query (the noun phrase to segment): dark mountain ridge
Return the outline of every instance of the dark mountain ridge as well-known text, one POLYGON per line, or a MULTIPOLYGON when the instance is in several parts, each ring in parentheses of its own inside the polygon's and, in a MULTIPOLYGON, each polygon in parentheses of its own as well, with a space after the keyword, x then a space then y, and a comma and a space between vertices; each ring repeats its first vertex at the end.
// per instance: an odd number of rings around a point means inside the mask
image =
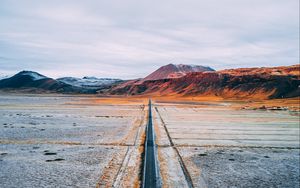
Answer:
POLYGON ((36 72, 30 71, 22 71, 11 77, 0 80, 0 89, 13 90, 17 90, 32 89, 29 91, 34 92, 41 92, 45 91, 49 92, 68 93, 96 93, 96 90, 88 90, 84 89, 60 82, 54 79, 47 77, 36 72))

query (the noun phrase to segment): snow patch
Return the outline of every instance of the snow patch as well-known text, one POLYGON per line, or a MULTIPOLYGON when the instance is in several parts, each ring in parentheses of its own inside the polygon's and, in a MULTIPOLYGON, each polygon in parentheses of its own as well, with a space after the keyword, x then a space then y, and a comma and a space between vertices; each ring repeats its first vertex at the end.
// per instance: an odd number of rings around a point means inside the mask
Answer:
POLYGON ((207 70, 211 69, 210 67, 198 65, 190 64, 175 64, 176 68, 181 72, 201 72, 205 69, 209 69, 207 70))
POLYGON ((9 75, 1 74, 0 72, 0 80, 5 79, 11 77, 9 75))
POLYGON ((23 75, 27 75, 31 77, 34 81, 44 79, 48 77, 42 75, 35 72, 27 71, 23 71, 19 74, 23 75))
POLYGON ((81 78, 71 77, 64 77, 57 79, 57 80, 67 84, 79 87, 97 87, 114 84, 115 83, 122 80, 118 79, 106 78, 86 77, 81 78))

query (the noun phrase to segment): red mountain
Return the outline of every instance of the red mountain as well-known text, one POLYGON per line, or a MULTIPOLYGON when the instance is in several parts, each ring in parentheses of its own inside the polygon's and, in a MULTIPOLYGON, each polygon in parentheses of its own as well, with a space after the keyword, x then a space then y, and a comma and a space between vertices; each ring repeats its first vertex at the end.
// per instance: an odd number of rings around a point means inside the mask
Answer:
POLYGON ((179 64, 177 65, 173 64, 169 64, 164 66, 163 66, 158 69, 143 79, 142 81, 153 80, 157 80, 169 78, 178 78, 184 76, 188 73, 192 72, 196 72, 215 71, 212 68, 203 66, 195 65, 187 65, 179 64))
POLYGON ((214 72, 196 72, 188 73, 184 76, 179 78, 170 78, 158 80, 148 80, 141 82, 124 83, 109 90, 109 94, 128 95, 145 95, 166 96, 170 95, 187 96, 217 96, 225 98, 283 98, 300 96, 300 68, 298 64, 293 66, 265 68, 232 69, 214 72))

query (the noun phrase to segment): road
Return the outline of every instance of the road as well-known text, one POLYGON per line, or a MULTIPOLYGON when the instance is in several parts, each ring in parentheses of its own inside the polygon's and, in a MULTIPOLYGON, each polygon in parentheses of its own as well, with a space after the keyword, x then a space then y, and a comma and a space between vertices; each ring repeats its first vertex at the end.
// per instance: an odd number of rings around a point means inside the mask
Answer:
POLYGON ((157 151, 155 143, 154 131, 153 128, 152 119, 151 100, 149 100, 149 106, 148 123, 146 129, 145 153, 144 158, 144 162, 143 183, 142 187, 145 188, 152 188, 161 187, 160 184, 160 179, 158 170, 157 157, 157 151))

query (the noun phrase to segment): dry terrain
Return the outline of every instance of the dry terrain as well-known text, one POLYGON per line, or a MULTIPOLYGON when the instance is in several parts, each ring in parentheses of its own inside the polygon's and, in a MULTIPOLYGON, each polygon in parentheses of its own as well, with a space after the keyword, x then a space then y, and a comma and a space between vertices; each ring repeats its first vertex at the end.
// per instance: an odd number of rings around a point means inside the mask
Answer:
POLYGON ((154 118, 157 134, 158 152, 160 160, 160 167, 163 181, 163 187, 192 187, 187 183, 191 182, 193 187, 299 187, 299 116, 298 112, 279 110, 281 111, 263 109, 259 110, 238 109, 229 102, 223 103, 204 103, 178 102, 180 103, 160 101, 155 103, 154 107, 155 109, 154 118))
POLYGON ((26 96, 22 95, 0 95, 0 102, 0 187, 97 187, 110 187, 113 185, 117 187, 129 185, 139 184, 140 159, 143 135, 145 115, 147 110, 142 100, 137 104, 134 103, 110 104, 105 103, 99 104, 91 102, 85 103, 86 97, 79 97, 52 95, 30 95, 26 96))
MULTIPOLYGON (((143 145, 145 136, 145 128, 147 121, 147 98, 132 97, 122 98, 103 98, 94 96, 74 95, 69 96, 53 94, 34 95, 0 94, 0 187, 139 187, 141 178, 143 145)), ((158 150, 159 169, 163 187, 299 187, 299 116, 298 105, 299 99, 255 101, 225 101, 219 98, 186 98, 178 99, 169 97, 167 98, 153 98, 152 112, 158 150)))

